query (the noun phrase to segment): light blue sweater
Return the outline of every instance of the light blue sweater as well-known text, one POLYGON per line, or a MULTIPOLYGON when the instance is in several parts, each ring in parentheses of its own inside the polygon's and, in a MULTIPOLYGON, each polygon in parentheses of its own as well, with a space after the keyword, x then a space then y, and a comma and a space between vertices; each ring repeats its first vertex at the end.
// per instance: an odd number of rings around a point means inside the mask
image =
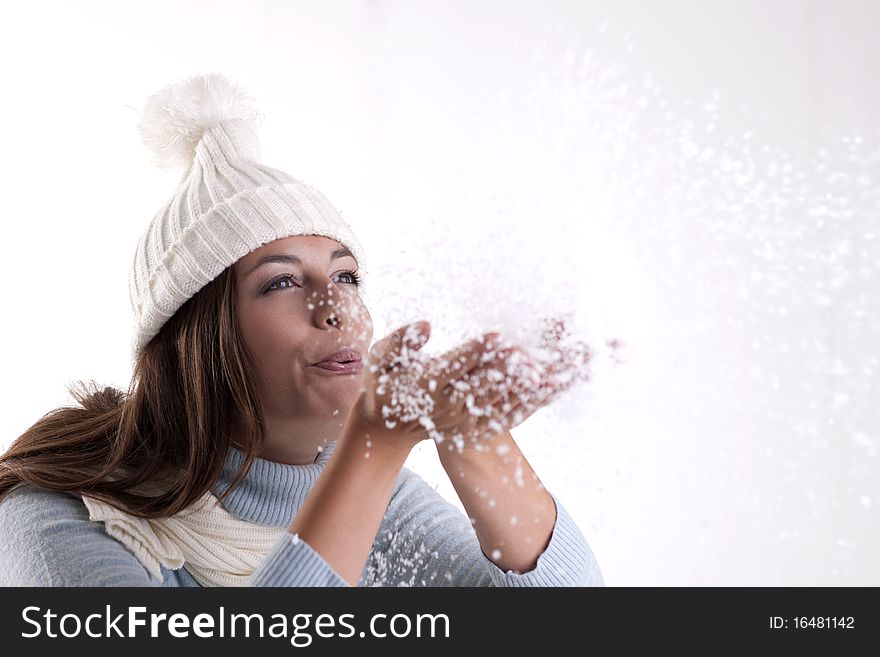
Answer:
MULTIPOLYGON (((360 586, 604 586, 603 579, 595 559, 581 532, 556 498, 557 519, 549 544, 530 573, 503 572, 483 553, 469 520, 410 469, 402 468, 360 580, 360 586)), ((127 548, 105 532, 103 523, 90 520, 88 511, 80 497, 26 486, 13 490, 0 504, 0 586, 200 586, 184 567, 174 571, 162 567, 163 580, 155 580, 127 548)), ((288 465, 257 458, 242 483, 224 501, 225 508, 235 516, 256 523, 287 528, 331 456, 335 443, 328 445, 313 465, 288 465)), ((285 532, 248 580, 251 586, 347 586, 346 582, 304 540, 292 541, 293 534, 285 532)), ((243 462, 243 453, 234 448, 228 454, 222 476, 212 489, 218 495, 227 489, 238 466, 243 462)))

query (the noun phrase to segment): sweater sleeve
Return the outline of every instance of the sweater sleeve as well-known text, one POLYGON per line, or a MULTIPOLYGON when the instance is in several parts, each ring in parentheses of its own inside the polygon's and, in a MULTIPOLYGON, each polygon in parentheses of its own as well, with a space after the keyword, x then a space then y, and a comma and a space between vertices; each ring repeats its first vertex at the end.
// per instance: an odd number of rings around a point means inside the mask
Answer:
POLYGON ((447 501, 414 472, 404 468, 401 473, 400 483, 389 505, 361 580, 363 586, 487 586, 510 587, 541 586, 604 586, 604 581, 593 553, 576 524, 556 497, 552 495, 557 513, 553 531, 546 549, 539 557, 534 569, 525 573, 501 570, 483 552, 471 523, 459 509, 447 501))
POLYGON ((120 543, 105 532, 102 524, 90 520, 88 511, 81 499, 67 494, 48 491, 32 486, 22 486, 11 491, 0 503, 0 586, 64 587, 95 586, 132 586, 155 587, 163 584, 151 577, 135 556, 120 543))
MULTIPOLYGON (((146 569, 129 549, 105 532, 103 523, 91 521, 85 504, 78 497, 44 490, 33 486, 22 486, 9 493, 0 504, 0 586, 71 587, 155 587, 170 585, 151 577, 146 569)), ((347 586, 346 582, 311 548, 292 534, 286 532, 250 577, 249 586, 347 586)), ((182 578, 184 585, 198 586, 187 572, 182 578)))
POLYGON ((294 533, 287 532, 278 540, 265 558, 250 576, 248 586, 271 587, 348 587, 348 583, 314 550, 294 533))

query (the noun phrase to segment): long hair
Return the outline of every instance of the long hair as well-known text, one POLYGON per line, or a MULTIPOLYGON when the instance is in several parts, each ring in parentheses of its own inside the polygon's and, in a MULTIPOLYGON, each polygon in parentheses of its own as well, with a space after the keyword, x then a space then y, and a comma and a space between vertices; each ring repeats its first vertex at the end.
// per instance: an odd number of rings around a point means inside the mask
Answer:
POLYGON ((0 458, 0 501, 17 486, 28 484, 52 491, 88 495, 141 518, 155 518, 173 515, 202 497, 219 477, 230 445, 243 450, 246 458, 223 497, 241 481, 256 456, 263 441, 263 417, 255 387, 253 363, 241 339, 235 316, 235 268, 230 266, 183 305, 145 347, 135 364, 129 391, 79 382, 68 389, 80 406, 65 406, 49 412, 23 433, 0 458))

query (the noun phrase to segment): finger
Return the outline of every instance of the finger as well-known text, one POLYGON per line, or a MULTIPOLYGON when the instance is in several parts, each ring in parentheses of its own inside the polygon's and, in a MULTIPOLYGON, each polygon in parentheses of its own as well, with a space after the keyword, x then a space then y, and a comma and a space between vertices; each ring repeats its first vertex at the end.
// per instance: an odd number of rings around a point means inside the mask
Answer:
POLYGON ((494 405, 510 396, 510 391, 506 387, 492 386, 488 384, 485 371, 476 370, 469 376, 469 382, 463 381, 456 381, 452 383, 468 386, 466 390, 453 390, 452 394, 447 398, 443 407, 445 411, 443 424, 446 430, 453 429, 464 432, 468 435, 472 434, 474 427, 479 419, 492 414, 494 405))
POLYGON ((543 323, 544 327, 541 334, 541 341, 542 345, 552 345, 558 343, 566 333, 566 329, 564 320, 559 318, 544 318, 543 323))
MULTIPOLYGON (((537 375, 539 380, 536 386, 528 381, 517 380, 510 394, 504 396, 493 405, 496 409, 500 407, 503 412, 512 412, 516 409, 525 413, 524 419, 540 408, 555 400, 562 392, 573 385, 574 380, 561 379, 548 375, 544 368, 536 366, 537 375), (514 410, 510 410, 505 406, 505 402, 509 402, 514 410)), ((517 419, 517 424, 523 420, 517 419)))
POLYGON ((548 378, 560 384, 564 391, 579 381, 589 380, 590 376, 589 366, 593 355, 592 351, 584 343, 579 343, 560 356, 559 360, 549 364, 546 369, 548 378))
POLYGON ((510 392, 512 381, 507 372, 506 361, 511 352, 511 348, 506 348, 495 351, 492 346, 483 355, 481 362, 475 365, 472 369, 453 379, 444 387, 443 392, 449 399, 450 404, 464 399, 468 407, 485 407, 495 403, 499 399, 510 392))
POLYGON ((510 388, 516 395, 528 395, 531 391, 541 386, 545 373, 540 365, 521 347, 514 346, 510 349, 510 353, 504 357, 504 370, 508 376, 510 388))
POLYGON ((450 381, 445 392, 454 400, 472 395, 478 399, 478 403, 484 406, 489 403, 493 403, 500 397, 508 397, 512 395, 526 395, 529 390, 536 389, 541 385, 541 369, 522 348, 514 345, 499 350, 491 355, 491 359, 476 366, 464 376, 450 381))
POLYGON ((493 405, 491 414, 480 419, 478 426, 484 430, 497 432, 510 429, 522 423, 540 409, 547 405, 556 398, 560 391, 557 385, 551 384, 542 390, 528 396, 516 395, 508 399, 500 399, 493 405), (498 425, 502 427, 499 431, 498 425))
POLYGON ((499 352, 497 358, 476 368, 470 374, 469 382, 473 391, 472 398, 466 398, 466 402, 475 409, 477 415, 483 415, 491 412, 490 408, 500 401, 510 398, 513 394, 513 380, 507 370, 506 360, 512 350, 508 348, 499 352))
POLYGON ((495 349, 500 343, 500 334, 496 332, 490 332, 479 337, 468 341, 436 357, 432 362, 432 372, 443 384, 444 391, 452 381, 463 379, 472 370, 479 365, 485 354, 495 349))
POLYGON ((444 429, 461 431, 468 437, 477 439, 481 436, 494 435, 518 425, 552 400, 565 387, 565 383, 548 374, 546 369, 531 359, 522 348, 514 346, 499 350, 492 361, 478 365, 463 377, 450 381, 445 392, 449 395, 446 407, 452 410, 449 424, 444 429))
POLYGON ((532 414, 524 404, 518 399, 511 400, 498 400, 492 407, 491 413, 480 418, 473 424, 472 429, 474 433, 482 437, 492 436, 509 430, 520 424, 532 414))
POLYGON ((504 394, 500 392, 487 391, 483 394, 477 395, 470 393, 465 396, 455 407, 457 413, 461 413, 464 418, 460 421, 465 423, 468 427, 473 427, 484 418, 491 417, 498 414, 494 404, 503 401, 504 394))
POLYGON ((391 369, 397 364, 407 362, 414 352, 419 350, 430 339, 430 323, 426 321, 421 321, 401 326, 376 343, 370 351, 369 356, 370 362, 380 369, 391 369))
POLYGON ((447 429, 453 433, 457 432, 471 442, 477 442, 509 430, 522 423, 539 408, 532 405, 515 396, 500 394, 481 416, 470 415, 467 419, 447 429))

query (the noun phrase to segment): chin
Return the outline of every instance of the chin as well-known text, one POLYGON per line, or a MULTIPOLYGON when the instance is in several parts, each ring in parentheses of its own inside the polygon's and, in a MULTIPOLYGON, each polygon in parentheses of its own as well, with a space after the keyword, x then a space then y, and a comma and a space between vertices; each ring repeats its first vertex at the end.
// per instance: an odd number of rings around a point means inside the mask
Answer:
POLYGON ((356 400, 360 393, 360 386, 352 386, 338 395, 332 404, 330 413, 333 419, 342 418, 346 417, 350 412, 354 405, 356 400), (332 416, 333 410, 339 409, 337 414, 332 416))

